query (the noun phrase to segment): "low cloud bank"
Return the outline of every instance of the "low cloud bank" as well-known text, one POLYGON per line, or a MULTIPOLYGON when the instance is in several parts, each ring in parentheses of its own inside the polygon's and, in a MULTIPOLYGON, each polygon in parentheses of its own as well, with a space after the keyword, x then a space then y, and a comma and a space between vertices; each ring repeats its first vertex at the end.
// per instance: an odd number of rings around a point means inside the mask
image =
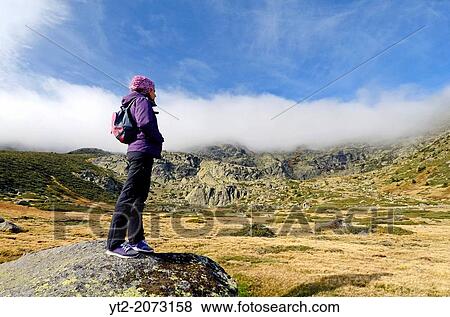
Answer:
MULTIPOLYGON (((320 147, 352 142, 377 143, 394 141, 399 138, 423 134, 448 121, 450 114, 450 86, 432 94, 415 95, 410 87, 388 92, 380 92, 370 98, 362 91, 355 100, 345 101, 330 99, 317 100, 298 105, 274 120, 270 119, 296 101, 272 95, 241 95, 219 94, 207 99, 186 94, 182 92, 158 91, 158 103, 167 111, 177 116, 181 120, 176 120, 162 111, 158 114, 160 129, 166 139, 164 149, 172 151, 185 150, 198 146, 225 143, 238 143, 256 151, 291 150, 299 146, 320 147)), ((96 147, 111 151, 126 152, 126 146, 117 142, 109 132, 111 113, 119 107, 121 97, 101 88, 78 85, 51 78, 40 78, 41 86, 35 91, 21 87, 0 89, 0 102, 2 109, 0 124, 4 132, 0 136, 0 146, 19 146, 25 149, 58 151, 63 152, 82 147, 96 147)))

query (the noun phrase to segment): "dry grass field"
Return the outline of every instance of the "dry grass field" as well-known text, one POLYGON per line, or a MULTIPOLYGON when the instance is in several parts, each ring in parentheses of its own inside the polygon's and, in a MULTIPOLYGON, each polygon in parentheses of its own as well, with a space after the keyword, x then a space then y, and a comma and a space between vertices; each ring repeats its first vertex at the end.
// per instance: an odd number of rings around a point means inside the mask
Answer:
MULTIPOLYGON (((215 214, 203 215, 187 214, 181 215, 165 213, 144 215, 147 232, 147 240, 155 247, 157 252, 191 252, 207 256, 218 262, 226 271, 238 281, 240 296, 450 296, 450 222, 448 205, 431 207, 416 213, 410 212, 408 225, 396 226, 392 234, 384 230, 366 234, 337 233, 330 230, 312 234, 314 223, 300 223, 294 220, 285 221, 276 220, 290 215, 288 211, 259 216, 215 214), (243 225, 251 221, 264 222, 278 235, 274 237, 253 237, 236 234, 243 225), (446 215, 434 220, 426 214, 446 215)), ((16 234, 0 232, 0 263, 16 259, 25 253, 86 240, 105 238, 111 213, 57 212, 43 211, 30 207, 18 206, 8 202, 0 202, 0 215, 29 231, 16 234)))

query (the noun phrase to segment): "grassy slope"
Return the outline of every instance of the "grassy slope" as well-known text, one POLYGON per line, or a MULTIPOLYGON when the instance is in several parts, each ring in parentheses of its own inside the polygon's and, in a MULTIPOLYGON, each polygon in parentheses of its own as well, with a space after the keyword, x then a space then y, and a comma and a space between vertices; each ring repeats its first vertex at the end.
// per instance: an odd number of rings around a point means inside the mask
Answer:
POLYGON ((106 191, 92 182, 86 181, 73 174, 81 172, 83 170, 91 170, 99 176, 111 176, 111 173, 92 164, 87 160, 93 155, 71 154, 63 154, 39 152, 0 151, 0 194, 5 199, 31 199, 36 207, 49 207, 48 204, 56 202, 60 203, 65 202, 72 202, 85 200, 111 202, 115 199, 115 195, 106 191))
POLYGON ((408 157, 400 159, 393 165, 379 171, 378 176, 383 183, 383 187, 388 191, 394 193, 400 193, 413 196, 419 196, 436 200, 445 203, 450 203, 450 189, 449 185, 450 177, 450 131, 440 135, 431 141, 424 144, 408 157))

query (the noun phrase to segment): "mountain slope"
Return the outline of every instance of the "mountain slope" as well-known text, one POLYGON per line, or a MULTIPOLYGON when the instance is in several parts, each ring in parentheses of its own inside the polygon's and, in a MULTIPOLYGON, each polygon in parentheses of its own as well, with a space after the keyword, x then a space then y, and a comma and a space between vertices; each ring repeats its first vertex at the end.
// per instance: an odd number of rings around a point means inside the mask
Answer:
POLYGON ((416 150, 404 157, 400 157, 391 165, 379 171, 378 176, 385 186, 386 190, 393 192, 401 192, 437 198, 450 199, 450 189, 449 185, 450 179, 450 130, 428 140, 422 142, 417 145, 416 150))
POLYGON ((95 201, 113 202, 120 189, 120 183, 115 180, 112 172, 98 167, 88 161, 92 155, 47 153, 43 152, 0 151, 0 195, 4 198, 46 209, 62 208, 65 203, 79 203, 95 201))

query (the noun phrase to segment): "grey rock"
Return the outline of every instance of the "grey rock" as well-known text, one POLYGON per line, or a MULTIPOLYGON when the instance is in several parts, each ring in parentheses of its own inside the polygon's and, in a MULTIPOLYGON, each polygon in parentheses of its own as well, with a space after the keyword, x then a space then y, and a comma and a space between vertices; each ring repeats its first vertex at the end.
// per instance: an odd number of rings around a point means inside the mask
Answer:
POLYGON ((15 261, 0 264, 0 296, 153 296, 237 296, 237 286, 235 282, 217 263, 206 257, 188 253, 158 253, 133 259, 122 259, 105 254, 105 241, 90 241, 46 250, 26 255, 15 261))
POLYGON ((30 206, 30 201, 28 200, 19 200, 14 203, 17 205, 26 206, 30 206))
POLYGON ((249 167, 255 167, 256 165, 254 159, 254 153, 246 148, 242 146, 230 144, 224 144, 218 145, 207 146, 195 149, 192 151, 201 157, 206 159, 222 161, 233 164, 236 164, 249 167))
POLYGON ((126 177, 126 173, 125 169, 127 165, 127 160, 125 155, 121 154, 113 154, 111 155, 101 156, 91 160, 92 163, 103 168, 113 171, 118 177, 122 179, 126 177))
MULTIPOLYGON (((197 156, 189 153, 173 152, 169 152, 163 151, 161 159, 155 159, 152 171, 152 181, 160 183, 165 183, 171 180, 180 180, 185 177, 195 176, 199 168, 201 159, 197 156)), ((92 160, 92 163, 103 168, 113 171, 118 177, 122 179, 126 178, 126 172, 127 160, 125 155, 112 154, 114 155, 107 155, 96 158, 92 160)))
POLYGON ((289 165, 287 160, 277 157, 273 154, 269 153, 261 153, 255 158, 256 164, 258 168, 265 177, 291 178, 292 178, 292 169, 289 165))
POLYGON ((257 168, 253 167, 249 167, 236 164, 227 163, 218 161, 205 160, 201 162, 199 171, 198 171, 197 175, 200 182, 206 184, 213 186, 219 184, 227 184, 241 181, 245 181, 258 179, 263 175, 257 168))
POLYGON ((15 233, 25 232, 26 230, 19 226, 11 222, 4 219, 5 218, 0 217, 0 232, 4 232, 15 233))
POLYGON ((247 191, 243 188, 240 188, 235 185, 217 185, 213 187, 209 185, 205 184, 199 184, 187 195, 185 199, 191 204, 195 205, 208 206, 224 206, 228 205, 241 198, 247 195, 247 191))
POLYGON ((343 219, 334 219, 336 220, 326 222, 316 223, 315 226, 315 232, 320 232, 327 229, 340 229, 344 227, 345 226, 344 223, 343 219))
POLYGON ((153 169, 152 170, 152 179, 157 182, 162 183, 172 180, 180 180, 187 177, 192 177, 196 175, 200 167, 201 159, 197 156, 193 154, 189 153, 175 152, 166 152, 164 151, 161 159, 155 160, 153 169))
POLYGON ((86 181, 92 182, 107 191, 111 193, 115 193, 120 192, 122 186, 123 185, 112 177, 107 176, 103 176, 97 175, 94 171, 87 169, 89 170, 84 170, 79 173, 72 173, 76 176, 86 181))

